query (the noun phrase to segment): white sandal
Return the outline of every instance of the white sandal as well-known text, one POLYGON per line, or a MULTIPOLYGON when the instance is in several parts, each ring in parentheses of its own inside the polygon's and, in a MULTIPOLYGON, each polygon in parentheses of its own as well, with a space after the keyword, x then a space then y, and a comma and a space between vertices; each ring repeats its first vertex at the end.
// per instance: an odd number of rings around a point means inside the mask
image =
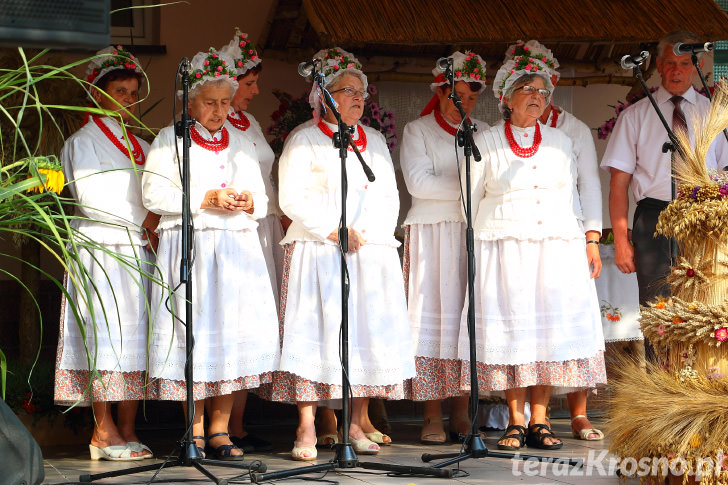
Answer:
POLYGON ((102 448, 89 444, 89 448, 91 460, 127 461, 136 461, 145 459, 145 456, 133 456, 130 454, 134 451, 127 445, 113 445, 102 448))
MULTIPOLYGON (((601 430, 594 428, 586 428, 582 429, 578 432, 572 428, 572 435, 576 438, 581 440, 590 441, 598 441, 604 439, 604 434, 601 430), (596 438, 588 436, 594 434, 599 436, 596 438)), ((575 419, 584 418, 588 420, 588 417, 585 415, 577 415, 571 418, 572 426, 575 419)))

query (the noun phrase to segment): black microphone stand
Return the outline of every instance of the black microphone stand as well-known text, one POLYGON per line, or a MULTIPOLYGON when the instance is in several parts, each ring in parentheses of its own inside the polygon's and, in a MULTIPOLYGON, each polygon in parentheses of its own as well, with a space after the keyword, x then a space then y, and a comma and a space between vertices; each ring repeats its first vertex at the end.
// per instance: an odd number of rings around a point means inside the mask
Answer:
MULTIPOLYGON (((662 145, 662 153, 672 152, 671 161, 671 199, 674 200, 677 194, 675 175, 675 163, 674 156, 675 152, 684 159, 685 155, 682 150, 675 135, 658 106, 649 88, 643 78, 642 70, 640 68, 641 62, 635 64, 633 68, 633 74, 640 83, 652 106, 657 114, 667 133, 669 140, 662 145)), ((671 266, 676 265, 677 255, 677 245, 674 238, 668 238, 668 244, 671 266)))
POLYGON ((202 465, 208 465, 264 471, 268 468, 265 464, 258 462, 252 465, 246 464, 241 461, 225 461, 204 459, 199 452, 193 438, 193 425, 195 404, 193 390, 193 350, 194 346, 192 296, 192 276, 191 271, 194 242, 194 230, 189 201, 190 186, 189 159, 189 151, 191 144, 190 129, 196 122, 188 114, 189 76, 189 60, 185 58, 181 61, 182 73, 182 113, 180 121, 175 123, 175 136, 182 139, 182 188, 183 192, 182 209, 182 221, 180 273, 180 283, 185 283, 186 297, 185 315, 186 343, 185 381, 187 414, 185 436, 176 444, 180 454, 175 461, 166 461, 161 464, 155 464, 91 475, 81 475, 78 481, 85 483, 106 478, 182 466, 192 466, 218 485, 227 485, 227 479, 217 477, 202 465))
POLYGON ((461 117, 461 127, 458 131, 457 138, 458 145, 463 148, 465 159, 465 180, 466 184, 465 199, 468 309, 467 316, 467 326, 469 342, 470 376, 471 383, 470 402, 471 428, 465 437, 462 449, 457 453, 434 454, 424 453, 421 457, 422 461, 427 462, 440 459, 448 459, 432 466, 436 468, 440 468, 472 458, 480 458, 491 457, 511 459, 533 460, 556 463, 566 463, 572 466, 580 467, 584 461, 580 459, 557 458, 532 455, 494 452, 488 450, 478 430, 477 421, 479 401, 479 387, 477 371, 477 357, 474 310, 475 306, 474 291, 475 264, 474 247, 474 232, 472 224, 471 175, 471 155, 477 162, 481 161, 481 155, 473 139, 473 131, 477 130, 466 115, 462 106, 462 102, 454 88, 453 59, 449 58, 445 76, 449 80, 451 91, 449 96, 458 110, 461 117))
POLYGON ((351 393, 348 372, 349 363, 348 314, 349 283, 346 268, 346 255, 348 251, 348 229, 346 225, 346 207, 348 182, 346 164, 348 147, 352 146, 369 181, 374 181, 374 175, 361 156, 351 138, 354 129, 343 122, 334 100, 321 82, 322 74, 314 72, 314 81, 320 88, 325 102, 336 118, 339 132, 333 134, 333 144, 339 151, 341 174, 341 219, 338 233, 341 267, 341 322, 340 341, 342 368, 342 441, 334 446, 335 452, 334 459, 324 464, 313 465, 271 473, 252 473, 252 481, 256 483, 276 479, 337 469, 350 469, 358 467, 366 469, 387 471, 405 476, 424 475, 445 478, 452 478, 452 470, 443 470, 430 467, 419 467, 359 461, 350 441, 349 431, 350 427, 349 397, 351 393))
MULTIPOLYGON (((698 60, 697 53, 693 50, 691 54, 691 60, 699 76, 702 85, 708 99, 712 102, 713 97, 707 85, 706 79, 699 65, 698 60)), ((723 133, 728 142, 728 131, 724 128, 723 133)))

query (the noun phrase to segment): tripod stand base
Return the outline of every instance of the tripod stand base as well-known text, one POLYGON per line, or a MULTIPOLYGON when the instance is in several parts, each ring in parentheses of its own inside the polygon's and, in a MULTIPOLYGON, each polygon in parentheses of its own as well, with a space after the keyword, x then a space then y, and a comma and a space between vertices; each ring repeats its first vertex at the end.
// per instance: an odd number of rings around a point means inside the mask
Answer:
POLYGON ((227 485, 227 479, 219 478, 210 471, 205 468, 204 465, 217 466, 233 468, 241 468, 251 470, 258 470, 264 472, 268 469, 264 463, 254 464, 247 464, 243 462, 211 460, 205 459, 188 459, 181 457, 175 461, 168 463, 159 463, 91 475, 91 474, 79 476, 79 482, 84 483, 88 483, 102 479, 139 473, 183 466, 189 466, 194 467, 213 482, 219 485, 227 485))
POLYGON ((341 443, 336 445, 336 457, 330 462, 323 464, 309 466, 276 472, 266 473, 259 473, 255 472, 251 474, 253 483, 260 483, 271 480, 337 469, 351 469, 359 467, 365 469, 385 471, 395 474, 407 475, 428 476, 443 478, 452 478, 453 474, 452 470, 448 470, 431 467, 420 467, 369 462, 359 462, 357 457, 350 443, 341 443))
POLYGON ((581 459, 550 457, 517 453, 492 452, 488 450, 482 438, 478 435, 471 435, 466 438, 468 443, 463 453, 431 454, 426 453, 421 456, 422 462, 428 462, 441 459, 448 459, 445 461, 432 466, 438 469, 444 467, 472 458, 479 458, 492 457, 509 459, 532 460, 551 463, 564 463, 579 468, 583 466, 583 460, 581 459))

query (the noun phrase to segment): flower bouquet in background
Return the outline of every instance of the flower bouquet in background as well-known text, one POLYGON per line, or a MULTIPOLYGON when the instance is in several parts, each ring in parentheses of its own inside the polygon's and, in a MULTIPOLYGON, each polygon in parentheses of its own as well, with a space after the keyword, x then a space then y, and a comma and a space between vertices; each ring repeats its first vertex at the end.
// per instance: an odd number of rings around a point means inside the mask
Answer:
POLYGON ((281 155, 284 143, 292 129, 308 120, 312 119, 312 109, 308 100, 309 93, 307 92, 295 98, 291 95, 279 89, 274 89, 273 94, 279 101, 278 109, 271 114, 273 122, 266 130, 266 134, 274 136, 269 143, 277 158, 281 155))
MULTIPOLYGON (((621 113, 625 109, 645 97, 646 95, 643 90, 629 97, 626 102, 618 101, 619 105, 608 105, 615 109, 616 115, 608 120, 602 125, 596 129, 598 139, 607 139, 615 125, 618 117, 621 113)), ((651 93, 657 92, 658 87, 649 88, 651 93)))
MULTIPOLYGON (((269 143, 277 158, 282 152, 284 143, 293 128, 313 118, 311 107, 308 100, 309 93, 307 92, 295 98, 282 90, 274 89, 273 94, 279 101, 278 109, 271 114, 272 124, 266 129, 266 134, 273 136, 269 143)), ((393 113, 381 107, 378 102, 378 91, 375 85, 368 85, 368 91, 370 96, 365 104, 364 111, 360 121, 363 126, 368 126, 378 130, 384 135, 390 152, 394 150, 398 141, 393 113)))
POLYGON ((370 95, 365 105, 363 114, 359 122, 364 126, 368 126, 378 130, 384 135, 390 153, 394 151, 398 142, 398 138, 396 134, 396 126, 393 112, 385 109, 378 103, 378 90, 375 85, 369 85, 367 90, 370 95))

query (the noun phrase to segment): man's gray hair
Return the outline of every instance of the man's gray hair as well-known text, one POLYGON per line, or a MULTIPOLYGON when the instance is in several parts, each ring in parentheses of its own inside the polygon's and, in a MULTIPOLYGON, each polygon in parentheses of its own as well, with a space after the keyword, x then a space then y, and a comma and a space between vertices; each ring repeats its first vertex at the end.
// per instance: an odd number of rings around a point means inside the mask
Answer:
MULTIPOLYGON (((660 39, 657 48, 657 58, 661 59, 664 51, 666 47, 672 48, 677 43, 701 43, 702 41, 697 35, 691 32, 682 30, 676 30, 667 34, 660 39)), ((697 55, 700 59, 702 57, 702 53, 697 55)))

